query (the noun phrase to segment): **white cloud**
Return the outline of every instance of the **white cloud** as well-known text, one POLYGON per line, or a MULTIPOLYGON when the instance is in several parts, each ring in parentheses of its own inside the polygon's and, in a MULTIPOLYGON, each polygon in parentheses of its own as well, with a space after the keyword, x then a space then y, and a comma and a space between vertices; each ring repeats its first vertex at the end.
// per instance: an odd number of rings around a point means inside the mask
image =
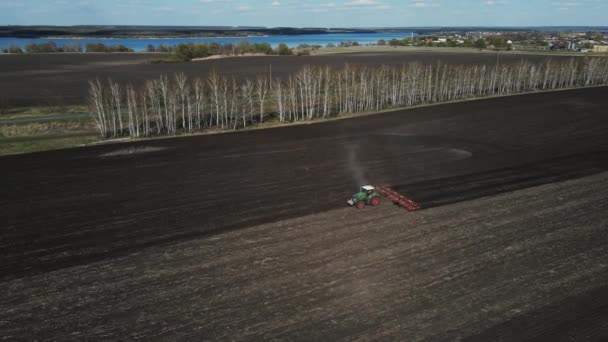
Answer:
POLYGON ((347 6, 363 6, 380 5, 381 3, 375 0, 353 0, 349 2, 346 2, 345 5, 347 6))
POLYGON ((374 10, 383 9, 387 9, 392 8, 390 4, 385 3, 375 0, 352 0, 349 2, 345 2, 343 9, 369 9, 374 10))
POLYGON ((433 2, 425 0, 414 0, 409 6, 409 7, 420 8, 439 7, 440 7, 440 4, 433 2))
POLYGON ((507 1, 501 0, 488 0, 483 3, 488 6, 501 5, 506 5, 507 3, 507 1))

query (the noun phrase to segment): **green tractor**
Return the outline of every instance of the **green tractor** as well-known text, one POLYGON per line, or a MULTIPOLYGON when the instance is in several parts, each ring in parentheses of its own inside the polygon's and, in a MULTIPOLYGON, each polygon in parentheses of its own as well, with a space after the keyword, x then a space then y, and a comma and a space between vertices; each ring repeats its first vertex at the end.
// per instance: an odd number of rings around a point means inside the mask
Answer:
POLYGON ((374 186, 367 185, 361 187, 360 191, 354 195, 351 199, 347 201, 348 204, 357 208, 357 209, 363 209, 367 203, 367 205, 378 206, 380 203, 380 194, 377 193, 374 186))

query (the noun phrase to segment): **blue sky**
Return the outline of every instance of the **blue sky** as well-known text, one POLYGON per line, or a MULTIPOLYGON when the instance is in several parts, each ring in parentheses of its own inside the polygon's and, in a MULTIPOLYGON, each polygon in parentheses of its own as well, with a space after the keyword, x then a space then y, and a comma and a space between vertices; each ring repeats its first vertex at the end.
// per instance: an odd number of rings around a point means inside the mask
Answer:
POLYGON ((0 25, 34 25, 38 24, 55 25, 112 24, 133 25, 221 25, 234 26, 238 25, 308 27, 376 27, 399 26, 502 26, 585 25, 608 26, 608 0, 567 0, 563 1, 547 0, 298 0, 180 0, 166 1, 156 0, 0 0, 0 25))

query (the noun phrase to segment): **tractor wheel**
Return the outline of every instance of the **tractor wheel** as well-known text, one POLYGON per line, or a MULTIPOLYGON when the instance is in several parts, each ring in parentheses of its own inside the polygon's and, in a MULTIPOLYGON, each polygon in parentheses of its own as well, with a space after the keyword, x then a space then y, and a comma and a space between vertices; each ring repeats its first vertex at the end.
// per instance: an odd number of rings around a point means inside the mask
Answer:
POLYGON ((366 204, 362 201, 358 201, 356 204, 356 208, 359 209, 363 209, 365 205, 366 204))
POLYGON ((378 206, 380 203, 380 198, 378 197, 373 197, 371 200, 371 205, 374 206, 378 206))

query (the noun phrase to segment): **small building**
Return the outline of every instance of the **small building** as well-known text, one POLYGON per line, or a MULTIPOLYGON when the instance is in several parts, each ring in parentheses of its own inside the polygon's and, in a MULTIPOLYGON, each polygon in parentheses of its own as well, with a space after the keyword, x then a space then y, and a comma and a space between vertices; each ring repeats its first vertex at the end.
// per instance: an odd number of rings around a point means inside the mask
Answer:
POLYGON ((593 52, 608 53, 608 45, 595 45, 592 50, 593 52))

